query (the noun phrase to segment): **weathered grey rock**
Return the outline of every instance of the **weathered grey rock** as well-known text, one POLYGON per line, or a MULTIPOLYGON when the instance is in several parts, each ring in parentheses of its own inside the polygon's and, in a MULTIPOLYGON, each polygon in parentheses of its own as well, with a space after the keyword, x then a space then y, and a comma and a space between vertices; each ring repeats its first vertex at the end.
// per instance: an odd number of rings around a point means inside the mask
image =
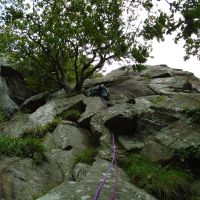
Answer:
MULTIPOLYGON (((0 108, 8 117, 13 114, 13 113, 19 109, 18 105, 13 101, 9 95, 10 95, 9 89, 6 81, 4 77, 3 76, 2 77, 0 72, 0 74, 0 108)), ((1 67, 0 70, 2 70, 1 67)))
POLYGON ((200 124, 190 124, 185 121, 180 120, 176 122, 175 122, 162 130, 155 135, 155 138, 159 143, 169 147, 176 150, 189 148, 190 147, 198 147, 196 146, 200 145, 200 139, 199 141, 200 135, 200 124))
POLYGON ((88 132, 80 128, 67 124, 62 124, 58 125, 52 134, 51 140, 52 139, 55 146, 55 148, 59 149, 68 150, 72 149, 72 148, 80 151, 81 150, 87 149, 90 145, 90 140, 88 132))
POLYGON ((171 77, 171 75, 168 69, 164 69, 166 68, 162 69, 161 67, 156 69, 150 69, 152 68, 142 71, 140 74, 140 76, 144 77, 148 79, 160 78, 164 78, 171 77))
POLYGON ((32 161, 29 159, 19 159, 15 158, 11 159, 4 158, 0 160, 0 199, 13 200, 13 199, 20 200, 31 200, 36 197, 42 195, 44 191, 47 191, 57 185, 63 180, 63 176, 58 166, 54 163, 50 162, 46 162, 42 165, 38 166, 33 165, 32 161))
POLYGON ((29 97, 31 98, 26 99, 20 107, 20 110, 28 110, 28 112, 33 112, 37 109, 42 106, 47 102, 47 98, 49 94, 49 92, 44 92, 39 94, 29 97))
POLYGON ((1 132, 12 137, 19 137, 19 136, 23 131, 24 129, 33 127, 33 124, 28 121, 28 116, 29 116, 28 114, 24 114, 19 112, 20 113, 17 113, 8 121, 1 124, 0 127, 1 132))
POLYGON ((113 103, 124 103, 128 102, 136 97, 138 97, 152 95, 156 94, 154 91, 149 88, 145 80, 146 79, 138 80, 137 80, 135 76, 134 78, 130 78, 127 80, 119 84, 112 86, 108 88, 110 92, 110 98, 113 103))
POLYGON ((103 109, 105 109, 105 105, 100 97, 88 97, 84 99, 83 102, 86 106, 86 108, 85 112, 81 115, 79 120, 78 121, 79 124, 83 127, 90 128, 90 121, 92 117, 93 116, 98 112, 103 109))
POLYGON ((191 82, 189 82, 185 77, 179 76, 175 76, 177 77, 162 78, 158 78, 150 80, 149 79, 148 86, 154 91, 158 93, 156 94, 173 94, 175 92, 192 92, 193 90, 191 82))
MULTIPOLYGON (((174 122, 180 119, 180 116, 174 111, 163 107, 155 106, 151 106, 151 111, 147 110, 147 112, 139 117, 137 121, 137 128, 136 132, 139 134, 137 134, 141 139, 141 136, 144 140, 148 135, 156 134, 155 133, 159 131, 163 128, 166 127, 173 122, 174 122)), ((136 105, 137 107, 137 104, 136 105)))
POLYGON ((46 104, 39 108, 33 113, 29 116, 29 119, 32 123, 40 125, 44 125, 51 121, 55 118, 55 116, 72 107, 77 108, 75 107, 80 107, 80 105, 82 105, 83 100, 85 97, 85 96, 81 94, 79 95, 78 95, 70 97, 62 96, 63 95, 54 98, 47 102, 46 104))
MULTIPOLYGON (((45 195, 39 198, 38 200, 64 200, 68 199, 73 200, 89 200, 93 199, 95 191, 103 177, 103 173, 106 172, 107 168, 108 168, 109 164, 107 161, 98 159, 89 170, 87 174, 84 179, 77 182, 67 181, 64 182, 60 185, 49 192, 45 195)), ((120 175, 119 180, 118 191, 117 189, 116 199, 121 200, 155 200, 155 198, 145 192, 146 191, 141 190, 129 182, 129 179, 123 170, 119 169, 118 168, 120 175)), ((112 170, 112 172, 109 176, 109 178, 105 184, 103 189, 100 194, 98 199, 100 200, 104 200, 109 198, 112 192, 113 185, 115 180, 115 170, 112 170)))
POLYGON ((0 73, 0 74, 4 79, 6 82, 6 83, 8 90, 6 93, 11 99, 19 105, 20 104, 27 98, 31 96, 32 94, 30 90, 28 90, 24 81, 22 74, 14 69, 8 66, 1 66, 0 73))
POLYGON ((112 138, 111 134, 113 133, 117 138, 119 134, 120 135, 134 135, 136 128, 137 121, 137 117, 146 111, 141 108, 137 108, 132 104, 117 104, 108 109, 104 110, 101 111, 92 117, 91 122, 91 130, 92 132, 95 136, 100 138, 100 141, 101 147, 99 151, 99 155, 103 158, 107 159, 111 159, 111 153, 112 149, 111 146, 112 142, 112 138))
POLYGON ((0 108, 2 112, 3 110, 3 114, 4 112, 6 116, 9 117, 15 112, 19 110, 19 106, 5 93, 1 95, 0 98, 0 108))
POLYGON ((154 106, 154 107, 158 107, 163 108, 170 110, 177 111, 175 112, 180 111, 187 107, 199 107, 199 103, 200 95, 199 93, 193 93, 189 94, 185 93, 176 93, 170 97, 166 97, 160 102, 156 105, 155 103, 154 106))
POLYGON ((93 79, 86 80, 83 86, 84 88, 88 88, 93 86, 101 84, 105 84, 107 86, 115 85, 120 83, 126 80, 132 76, 134 76, 138 75, 138 73, 133 71, 132 67, 121 67, 121 68, 114 70, 109 73, 105 76, 101 78, 93 79))
POLYGON ((142 150, 142 154, 146 157, 153 162, 167 161, 173 158, 174 154, 174 152, 169 148, 154 141, 149 141, 147 142, 146 142, 143 149, 142 150))
POLYGON ((101 133, 101 126, 104 125, 109 129, 115 134, 129 134, 134 133, 134 131, 136 127, 136 120, 137 116, 146 111, 144 109, 138 108, 131 104, 117 104, 112 107, 108 108, 110 109, 103 110, 95 115, 92 119, 91 122, 91 128, 94 134, 96 132, 101 133))
POLYGON ((134 138, 135 137, 125 136, 122 135, 118 137, 119 142, 122 144, 125 149, 129 151, 131 150, 132 152, 135 151, 141 150, 144 146, 144 142, 142 142, 134 138))
POLYGON ((76 181, 80 181, 84 179, 87 174, 90 167, 89 165, 82 163, 78 163, 75 167, 73 171, 73 176, 76 181))
POLYGON ((66 181, 67 180, 73 180, 72 168, 74 160, 75 155, 77 154, 77 150, 67 150, 69 151, 58 149, 51 149, 53 150, 48 150, 48 152, 46 153, 48 160, 49 162, 49 160, 53 163, 55 163, 60 170, 62 174, 66 181))

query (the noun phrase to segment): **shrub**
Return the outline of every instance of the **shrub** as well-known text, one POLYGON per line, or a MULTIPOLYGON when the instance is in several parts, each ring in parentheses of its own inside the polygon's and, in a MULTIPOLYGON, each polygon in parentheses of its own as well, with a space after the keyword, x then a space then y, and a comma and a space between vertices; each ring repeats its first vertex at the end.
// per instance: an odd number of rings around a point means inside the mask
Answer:
POLYGON ((49 132, 53 132, 54 129, 62 122, 61 118, 55 118, 54 120, 50 122, 43 126, 41 126, 29 128, 24 129, 21 135, 19 136, 22 138, 30 137, 35 138, 42 138, 49 132))
POLYGON ((1 135, 0 138, 0 155, 10 156, 11 157, 15 156, 25 158, 25 157, 32 158, 35 164, 39 164, 43 161, 46 160, 45 154, 44 153, 45 149, 40 140, 33 138, 12 138, 8 136, 4 135, 1 135))
POLYGON ((77 155, 75 156, 73 164, 76 165, 78 163, 83 163, 91 165, 93 163, 98 152, 97 149, 91 148, 87 148, 89 149, 84 150, 77 155))
POLYGON ((200 123, 200 107, 187 107, 183 109, 182 112, 189 118, 189 122, 192 123, 200 123))
POLYGON ((66 111, 65 111, 60 114, 60 116, 62 119, 71 121, 76 122, 82 113, 80 113, 82 112, 76 109, 70 109, 66 111))
POLYGON ((127 164, 127 170, 128 174, 132 177, 135 184, 139 187, 144 189, 156 197, 161 200, 170 200, 185 199, 189 192, 188 186, 189 186, 190 175, 187 173, 183 171, 170 169, 166 169, 157 164, 155 164, 138 154, 133 154, 135 155, 131 155, 127 164))
POLYGON ((140 64, 135 64, 137 65, 133 65, 133 70, 139 72, 143 71, 144 70, 148 68, 144 65, 140 64))

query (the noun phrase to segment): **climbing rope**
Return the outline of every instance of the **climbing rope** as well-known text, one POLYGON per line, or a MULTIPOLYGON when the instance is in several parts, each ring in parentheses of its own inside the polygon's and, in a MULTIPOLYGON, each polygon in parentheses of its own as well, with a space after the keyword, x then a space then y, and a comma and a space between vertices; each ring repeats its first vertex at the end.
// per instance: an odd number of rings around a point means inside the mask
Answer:
MULTIPOLYGON (((112 160, 105 174, 103 179, 100 183, 96 190, 94 197, 94 199, 92 200, 97 200, 100 193, 100 192, 109 176, 109 175, 111 172, 113 166, 115 163, 116 170, 115 179, 115 183, 113 187, 112 193, 110 199, 110 200, 114 200, 115 198, 118 185, 119 170, 118 169, 116 159, 116 149, 115 138, 113 134, 112 135, 112 160)), ((102 100, 105 105, 106 109, 108 109, 108 107, 106 102, 103 97, 102 100)))

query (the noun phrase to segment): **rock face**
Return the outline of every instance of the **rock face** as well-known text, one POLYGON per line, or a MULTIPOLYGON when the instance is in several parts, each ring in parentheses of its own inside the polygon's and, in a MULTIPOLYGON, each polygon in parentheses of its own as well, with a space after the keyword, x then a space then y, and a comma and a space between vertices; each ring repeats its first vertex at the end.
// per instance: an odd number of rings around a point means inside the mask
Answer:
POLYGON ((29 90, 26 88, 25 83, 21 74, 15 70, 7 66, 1 66, 0 64, 0 107, 3 112, 9 117, 12 114, 19 109, 19 105, 27 98, 32 95, 31 94, 29 90))
MULTIPOLYGON (((83 180, 76 182, 71 181, 69 182, 65 181, 60 185, 52 190, 42 197, 37 200, 46 200, 55 199, 64 200, 68 199, 73 200, 89 200, 93 199, 95 191, 102 178, 102 174, 106 171, 109 164, 107 161, 99 159, 97 159, 97 160, 90 169, 89 169, 87 174, 83 180)), ((129 183, 129 179, 123 171, 119 169, 120 177, 119 182, 119 186, 120 190, 117 191, 117 199, 122 200, 128 199, 131 200, 156 200, 155 198, 143 191, 133 185, 129 183)), ((108 198, 111 194, 112 189, 115 178, 115 170, 113 170, 111 174, 109 176, 109 181, 107 181, 104 187, 102 192, 100 194, 98 199, 100 200, 104 200, 108 198)))
MULTIPOLYGON (((30 200, 34 199, 43 200, 91 200, 112 159, 112 139, 115 138, 117 161, 124 161, 128 154, 138 152, 142 154, 153 162, 164 163, 170 163, 176 158, 179 151, 188 152, 189 149, 200 151, 200 124, 198 120, 194 121, 182 111, 188 108, 200 109, 200 80, 188 72, 161 66, 149 66, 141 72, 135 72, 132 67, 122 67, 99 79, 87 80, 84 86, 85 95, 92 86, 103 84, 110 90, 110 105, 109 109, 100 97, 88 97, 83 94, 67 97, 62 89, 46 99, 46 94, 35 95, 25 101, 22 108, 31 108, 31 114, 17 113, 8 121, 0 125, 0 132, 15 138, 19 137, 24 129, 34 127, 47 125, 64 112, 74 109, 83 112, 76 123, 62 119, 55 129, 45 135, 42 141, 46 149, 45 153, 47 158, 43 165, 35 166, 29 158, 5 157, 0 158, 0 200, 30 200), (85 164, 83 159, 89 159, 86 150, 97 147, 98 153, 92 162, 85 164), (80 154, 82 159, 76 160, 80 154)), ((155 200, 156 198, 135 186, 122 168, 115 166, 111 171, 105 184, 99 195, 100 200, 110 199, 116 176, 116 170, 120 173, 117 187, 116 200, 155 200)), ((10 104, 11 112, 19 106, 11 99, 10 93, 14 100, 18 101, 15 93, 10 91, 6 78, 2 75, 0 79, 0 102, 6 107, 5 101, 10 104)), ((191 185, 192 199, 199 199, 199 168, 200 158, 198 157, 192 164, 197 178, 191 185)), ((19 93, 22 97, 23 92, 19 93)))
POLYGON ((49 163, 51 162, 46 163, 42 166, 35 168, 30 159, 25 159, 22 160, 17 158, 9 159, 10 158, 0 159, 0 167, 1 165, 0 172, 0 199, 4 199, 8 200, 19 199, 19 200, 24 199, 24 200, 31 199, 35 196, 39 196, 45 191, 50 188, 53 188, 63 180, 63 176, 61 172, 56 163, 49 163))

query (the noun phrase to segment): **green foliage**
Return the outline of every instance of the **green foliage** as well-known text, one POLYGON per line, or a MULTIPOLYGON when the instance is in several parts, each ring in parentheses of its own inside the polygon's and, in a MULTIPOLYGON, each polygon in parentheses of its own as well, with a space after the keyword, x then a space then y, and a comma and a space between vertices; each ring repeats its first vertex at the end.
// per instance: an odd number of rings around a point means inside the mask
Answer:
POLYGON ((158 97, 153 97, 149 99, 153 104, 158 104, 166 100, 166 96, 156 96, 158 97))
POLYGON ((4 135, 1 135, 0 138, 0 155, 3 155, 11 157, 15 156, 25 158, 25 157, 32 158, 35 164, 39 164, 43 162, 46 158, 44 153, 45 149, 40 140, 32 138, 12 138, 8 136, 4 135))
POLYGON ((179 157, 182 162, 192 159, 200 160, 200 145, 196 146, 192 146, 187 148, 180 149, 175 152, 178 157, 179 157))
POLYGON ((141 64, 136 64, 138 65, 133 65, 133 70, 136 71, 140 72, 148 68, 146 66, 141 64))
POLYGON ((59 117, 56 118, 52 121, 43 126, 41 126, 29 128, 24 129, 21 135, 20 136, 21 138, 25 138, 29 137, 34 138, 42 138, 49 132, 53 132, 54 129, 62 122, 61 118, 57 118, 59 117))
POLYGON ((82 114, 80 110, 74 109, 69 109, 63 112, 59 115, 62 119, 71 121, 76 122, 80 116, 82 114))
POLYGON ((8 120, 7 119, 7 118, 3 111, 0 110, 0 123, 2 123, 8 120))
POLYGON ((83 163, 91 165, 93 163, 98 152, 97 149, 91 148, 84 150, 77 155, 76 156, 74 159, 74 163, 73 161, 74 166, 79 163, 83 163))
POLYGON ((182 112, 189 118, 189 122, 192 123, 200 123, 200 107, 187 107, 183 109, 182 112))
POLYGON ((160 40, 164 40, 164 37, 163 36, 165 32, 166 23, 168 18, 166 14, 162 12, 161 12, 158 18, 157 17, 155 23, 152 24, 151 20, 150 19, 146 19, 146 24, 144 28, 144 34, 143 34, 145 38, 150 40, 154 38, 156 36, 157 39, 160 40))
POLYGON ((135 184, 139 187, 144 189, 156 197, 161 200, 170 200, 185 199, 185 195, 187 196, 189 185, 190 177, 186 172, 182 171, 175 170, 169 169, 168 170, 164 168, 157 164, 155 164, 149 161, 149 160, 138 154, 135 154, 131 155, 127 164, 127 170, 128 174, 132 177, 135 184))
POLYGON ((200 44, 199 32, 200 22, 200 1, 196 0, 192 1, 184 0, 180 1, 173 1, 170 5, 171 14, 168 19, 167 25, 168 29, 167 33, 170 34, 175 31, 176 35, 175 41, 177 42, 181 39, 185 39, 185 45, 184 45, 186 52, 185 60, 189 59, 191 55, 197 56, 198 59, 200 59, 200 52, 199 54, 200 44), (180 16, 181 14, 181 17, 176 17, 178 12, 180 16))
POLYGON ((55 1, 51 0, 32 0, 27 2, 26 0, 10 1, 4 0, 2 4, 0 23, 2 43, 0 41, 0 51, 4 52, 12 58, 17 66, 26 74, 26 79, 31 87, 36 89, 40 89, 38 83, 42 83, 41 90, 50 89, 53 87, 63 87, 67 93, 70 89, 69 83, 76 82, 75 89, 80 90, 85 79, 91 77, 94 72, 102 68, 105 63, 109 63, 113 60, 120 61, 118 60, 131 59, 137 64, 144 63, 149 56, 151 43, 146 41, 155 37, 161 38, 164 33, 163 28, 165 24, 165 14, 157 15, 161 11, 155 12, 156 5, 150 0, 139 0, 128 2, 124 0, 118 0, 108 1, 104 0, 96 1, 89 1, 81 0, 77 1, 67 0, 68 1, 60 0, 55 1), (139 27, 137 22, 142 9, 146 12, 143 16, 139 27), (125 12, 128 14, 125 22, 123 16, 125 12), (34 3, 34 8, 31 7, 34 3))

